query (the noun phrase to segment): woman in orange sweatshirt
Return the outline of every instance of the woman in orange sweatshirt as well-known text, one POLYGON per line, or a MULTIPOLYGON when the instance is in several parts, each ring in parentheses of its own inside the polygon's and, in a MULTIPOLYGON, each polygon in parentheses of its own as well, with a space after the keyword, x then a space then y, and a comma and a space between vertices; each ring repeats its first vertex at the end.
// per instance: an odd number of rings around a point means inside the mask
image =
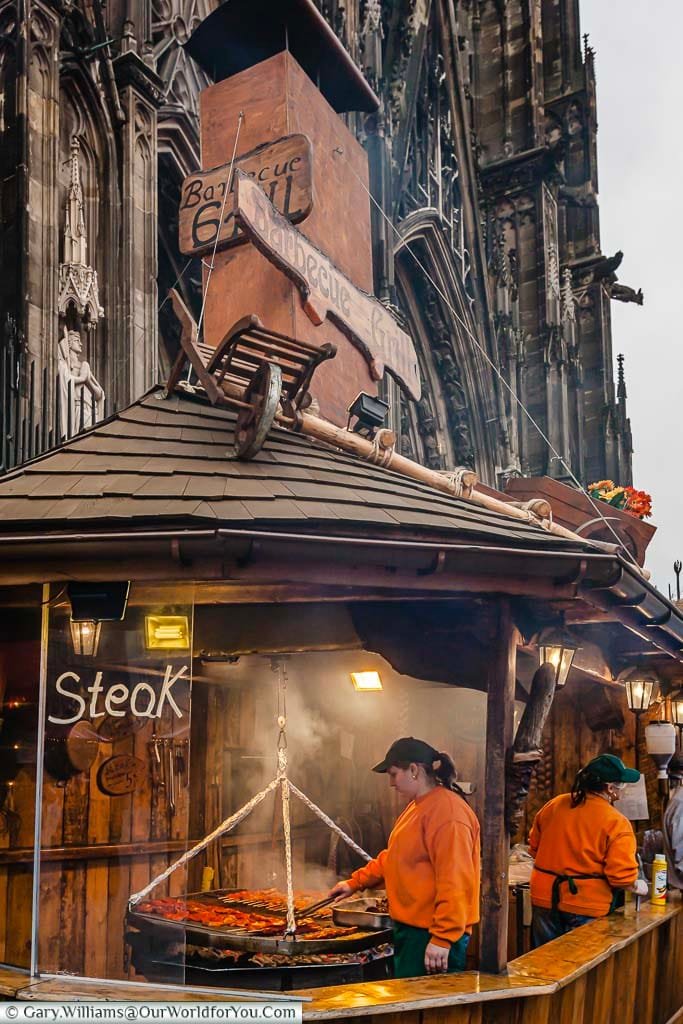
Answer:
POLYGON ((477 818, 463 797, 455 791, 455 770, 451 758, 418 739, 407 737, 396 741, 373 771, 388 774, 389 785, 410 801, 395 823, 386 849, 347 880, 336 885, 329 894, 341 898, 359 890, 385 884, 394 931, 394 975, 402 978, 464 969, 466 951, 473 924, 479 920, 480 832, 477 818))
POLYGON ((546 803, 536 815, 529 836, 530 851, 535 860, 531 877, 532 935, 534 945, 539 946, 595 918, 607 915, 613 907, 618 890, 630 889, 641 895, 647 894, 647 883, 637 880, 636 841, 631 823, 612 805, 619 799, 624 785, 639 780, 640 772, 628 768, 614 755, 604 754, 594 759, 577 774, 571 793, 558 796, 546 803))

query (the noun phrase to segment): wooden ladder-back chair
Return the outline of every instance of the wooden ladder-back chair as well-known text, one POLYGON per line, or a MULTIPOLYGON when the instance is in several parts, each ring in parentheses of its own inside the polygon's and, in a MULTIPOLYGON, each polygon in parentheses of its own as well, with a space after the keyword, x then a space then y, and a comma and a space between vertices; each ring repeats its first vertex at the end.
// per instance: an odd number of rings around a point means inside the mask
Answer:
POLYGON ((172 289, 170 295, 174 311, 181 324, 181 349, 171 370, 166 387, 167 394, 188 386, 181 380, 187 361, 211 403, 235 408, 238 413, 234 450, 239 458, 249 459, 260 450, 272 426, 280 406, 286 416, 292 417, 309 402, 309 388, 314 372, 322 362, 336 356, 336 347, 331 343, 315 346, 266 328, 256 315, 247 316, 232 326, 218 346, 214 349, 199 342, 196 323, 179 294, 172 289))

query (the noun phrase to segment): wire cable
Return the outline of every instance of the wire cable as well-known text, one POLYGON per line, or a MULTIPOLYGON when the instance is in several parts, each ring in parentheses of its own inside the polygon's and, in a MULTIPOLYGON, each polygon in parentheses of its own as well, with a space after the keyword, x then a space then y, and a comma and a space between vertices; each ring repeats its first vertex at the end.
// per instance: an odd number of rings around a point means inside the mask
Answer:
MULTIPOLYGON (((196 336, 199 343, 201 329, 203 321, 211 276, 214 268, 216 255, 227 199, 232 182, 233 170, 242 123, 245 113, 240 109, 238 120, 235 139, 227 178, 225 182, 224 193, 211 258, 211 262, 208 266, 202 258, 202 264, 207 270, 206 281, 203 289, 202 302, 197 328, 196 336)), ((187 369, 186 384, 190 382, 192 371, 191 363, 187 369)))
POLYGON ((187 262, 176 279, 158 308, 157 313, 160 313, 163 308, 170 297, 170 293, 183 278, 187 270, 193 261, 193 256, 187 262))
POLYGON ((203 293, 201 310, 197 326, 197 337, 199 340, 204 315, 209 285, 215 262, 215 258, 219 241, 225 208, 232 181, 233 169, 242 124, 244 117, 244 111, 239 111, 238 120, 234 145, 224 192, 220 215, 210 263, 203 293))

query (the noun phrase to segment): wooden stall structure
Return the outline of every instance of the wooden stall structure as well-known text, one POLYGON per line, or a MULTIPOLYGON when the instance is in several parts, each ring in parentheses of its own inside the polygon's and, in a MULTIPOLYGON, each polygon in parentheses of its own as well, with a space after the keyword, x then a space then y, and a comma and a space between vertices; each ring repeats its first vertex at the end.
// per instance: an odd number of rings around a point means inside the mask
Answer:
MULTIPOLYGON (((541 627, 564 615, 578 638, 610 636, 605 649, 616 665, 639 650, 672 679, 677 661, 669 654, 681 619, 641 576, 613 552, 550 535, 539 526, 495 514, 276 427, 254 461, 229 460, 235 417, 199 396, 164 396, 157 390, 128 410, 1 482, 5 698, 34 700, 41 645, 38 627, 29 642, 16 626, 25 608, 37 628, 41 597, 31 582, 50 578, 54 627, 69 618, 61 591, 67 580, 133 580, 124 628, 136 637, 145 611, 192 602, 194 610, 192 730, 189 736, 190 787, 180 792, 173 815, 149 768, 155 732, 172 738, 177 718, 170 705, 136 732, 99 738, 97 757, 87 770, 64 781, 45 773, 40 883, 41 969, 123 980, 135 978, 121 927, 128 897, 209 830, 237 803, 244 756, 261 757, 260 735, 272 727, 272 704, 225 669, 220 685, 210 679, 213 658, 240 657, 251 680, 248 657, 287 653, 294 659, 373 652, 388 680, 409 677, 393 720, 379 703, 356 739, 360 749, 386 745, 405 715, 412 726, 416 707, 442 698, 418 680, 431 680, 453 694, 470 694, 489 706, 470 754, 463 744, 460 770, 481 781, 473 799, 483 824, 484 850, 480 967, 494 972, 506 967, 508 942, 506 784, 511 757, 515 702, 528 700, 530 643, 541 627), (97 783, 103 760, 127 754, 149 767, 132 793, 105 797, 97 783), (629 585, 646 594, 651 623, 635 633, 622 591, 629 585)), ((566 787, 575 765, 609 746, 633 764, 633 725, 605 659, 600 673, 577 669, 552 706, 542 745, 565 753, 541 765, 530 798, 537 801, 566 787)), ((19 768, 11 798, 25 830, 8 834, 0 856, 6 961, 28 965, 32 924, 27 913, 32 882, 31 807, 36 763, 19 768)), ((267 819, 259 829, 227 838, 208 864, 221 869, 223 884, 254 885, 273 842, 273 822, 267 819)), ((310 819, 295 821, 295 848, 304 861, 325 858, 329 843, 310 819)), ((340 774, 338 813, 353 808, 355 778, 340 774)), ((330 778, 304 775, 319 799, 330 793, 330 778)), ((171 876, 171 893, 183 891, 186 878, 171 876)), ((332 700, 333 690, 325 683, 322 700, 332 700)))
MULTIPOLYGON (((421 731, 454 752, 482 823, 482 913, 473 971, 462 976, 323 987, 304 1011, 313 1019, 400 1014, 428 1021, 542 1020, 584 1020, 615 991, 617 1005, 653 1005, 650 1021, 663 1024, 681 994, 673 981, 650 1002, 655 951, 674 969, 680 949, 680 907, 596 923, 585 942, 568 937, 562 958, 539 951, 509 960, 509 848, 531 787, 532 805, 562 789, 585 756, 611 747, 633 763, 635 738, 617 679, 620 670, 646 657, 665 690, 683 675, 683 618, 618 546, 588 539, 553 521, 551 505, 534 494, 518 503, 476 485, 476 474, 462 466, 440 474, 400 455, 391 431, 349 417, 359 388, 371 404, 386 369, 414 401, 421 387, 415 347, 391 309, 373 295, 367 157, 337 113, 350 108, 373 111, 376 98, 309 0, 277 6, 258 64, 244 62, 234 23, 226 46, 208 25, 228 25, 236 5, 221 5, 189 47, 199 61, 213 60, 222 78, 202 97, 202 171, 185 182, 179 220, 184 251, 209 253, 204 336, 178 301, 184 347, 168 381, 129 407, 0 480, 0 689, 4 766, 0 779, 0 959, 12 966, 2 985, 19 998, 137 991, 150 998, 168 966, 184 981, 187 958, 169 963, 171 941, 141 964, 125 915, 130 900, 272 779, 281 719, 287 718, 290 765, 307 792, 374 854, 382 848, 395 808, 366 769, 398 735, 421 731), (538 665, 539 633, 562 625, 585 652, 556 701, 554 675, 538 665), (130 584, 127 610, 83 616, 89 629, 76 635, 72 621, 78 585, 96 602, 114 582, 130 584), (381 675, 384 693, 353 698, 348 675, 359 668, 381 675), (307 32, 286 34, 281 12, 294 12, 307 32), (631 1003, 614 979, 628 965, 631 1003), (515 737, 515 716, 531 708, 515 737)), ((282 883, 281 821, 264 802, 244 829, 229 834, 164 881, 157 895, 195 893, 201 886, 262 888, 282 883)), ((293 820, 293 853, 309 886, 319 886, 324 867, 336 878, 354 867, 310 814, 299 810, 293 820)), ((259 34, 258 19, 246 16, 240 29, 259 34)))

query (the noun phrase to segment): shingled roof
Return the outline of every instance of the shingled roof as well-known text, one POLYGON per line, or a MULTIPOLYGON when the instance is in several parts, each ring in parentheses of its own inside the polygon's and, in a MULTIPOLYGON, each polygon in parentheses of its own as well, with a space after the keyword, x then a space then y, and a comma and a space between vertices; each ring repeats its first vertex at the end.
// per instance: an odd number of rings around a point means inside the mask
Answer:
POLYGON ((213 407, 200 397, 176 394, 169 398, 158 388, 122 412, 0 479, 0 531, 6 536, 40 524, 41 530, 101 528, 104 523, 120 527, 124 520, 130 529, 167 525, 250 525, 256 530, 265 526, 307 523, 307 530, 324 525, 325 532, 359 532, 373 536, 400 528, 402 537, 430 534, 526 547, 582 551, 583 546, 550 535, 539 527, 491 512, 287 431, 275 428, 261 451, 252 461, 237 461, 232 454, 234 415, 229 411, 213 407))

